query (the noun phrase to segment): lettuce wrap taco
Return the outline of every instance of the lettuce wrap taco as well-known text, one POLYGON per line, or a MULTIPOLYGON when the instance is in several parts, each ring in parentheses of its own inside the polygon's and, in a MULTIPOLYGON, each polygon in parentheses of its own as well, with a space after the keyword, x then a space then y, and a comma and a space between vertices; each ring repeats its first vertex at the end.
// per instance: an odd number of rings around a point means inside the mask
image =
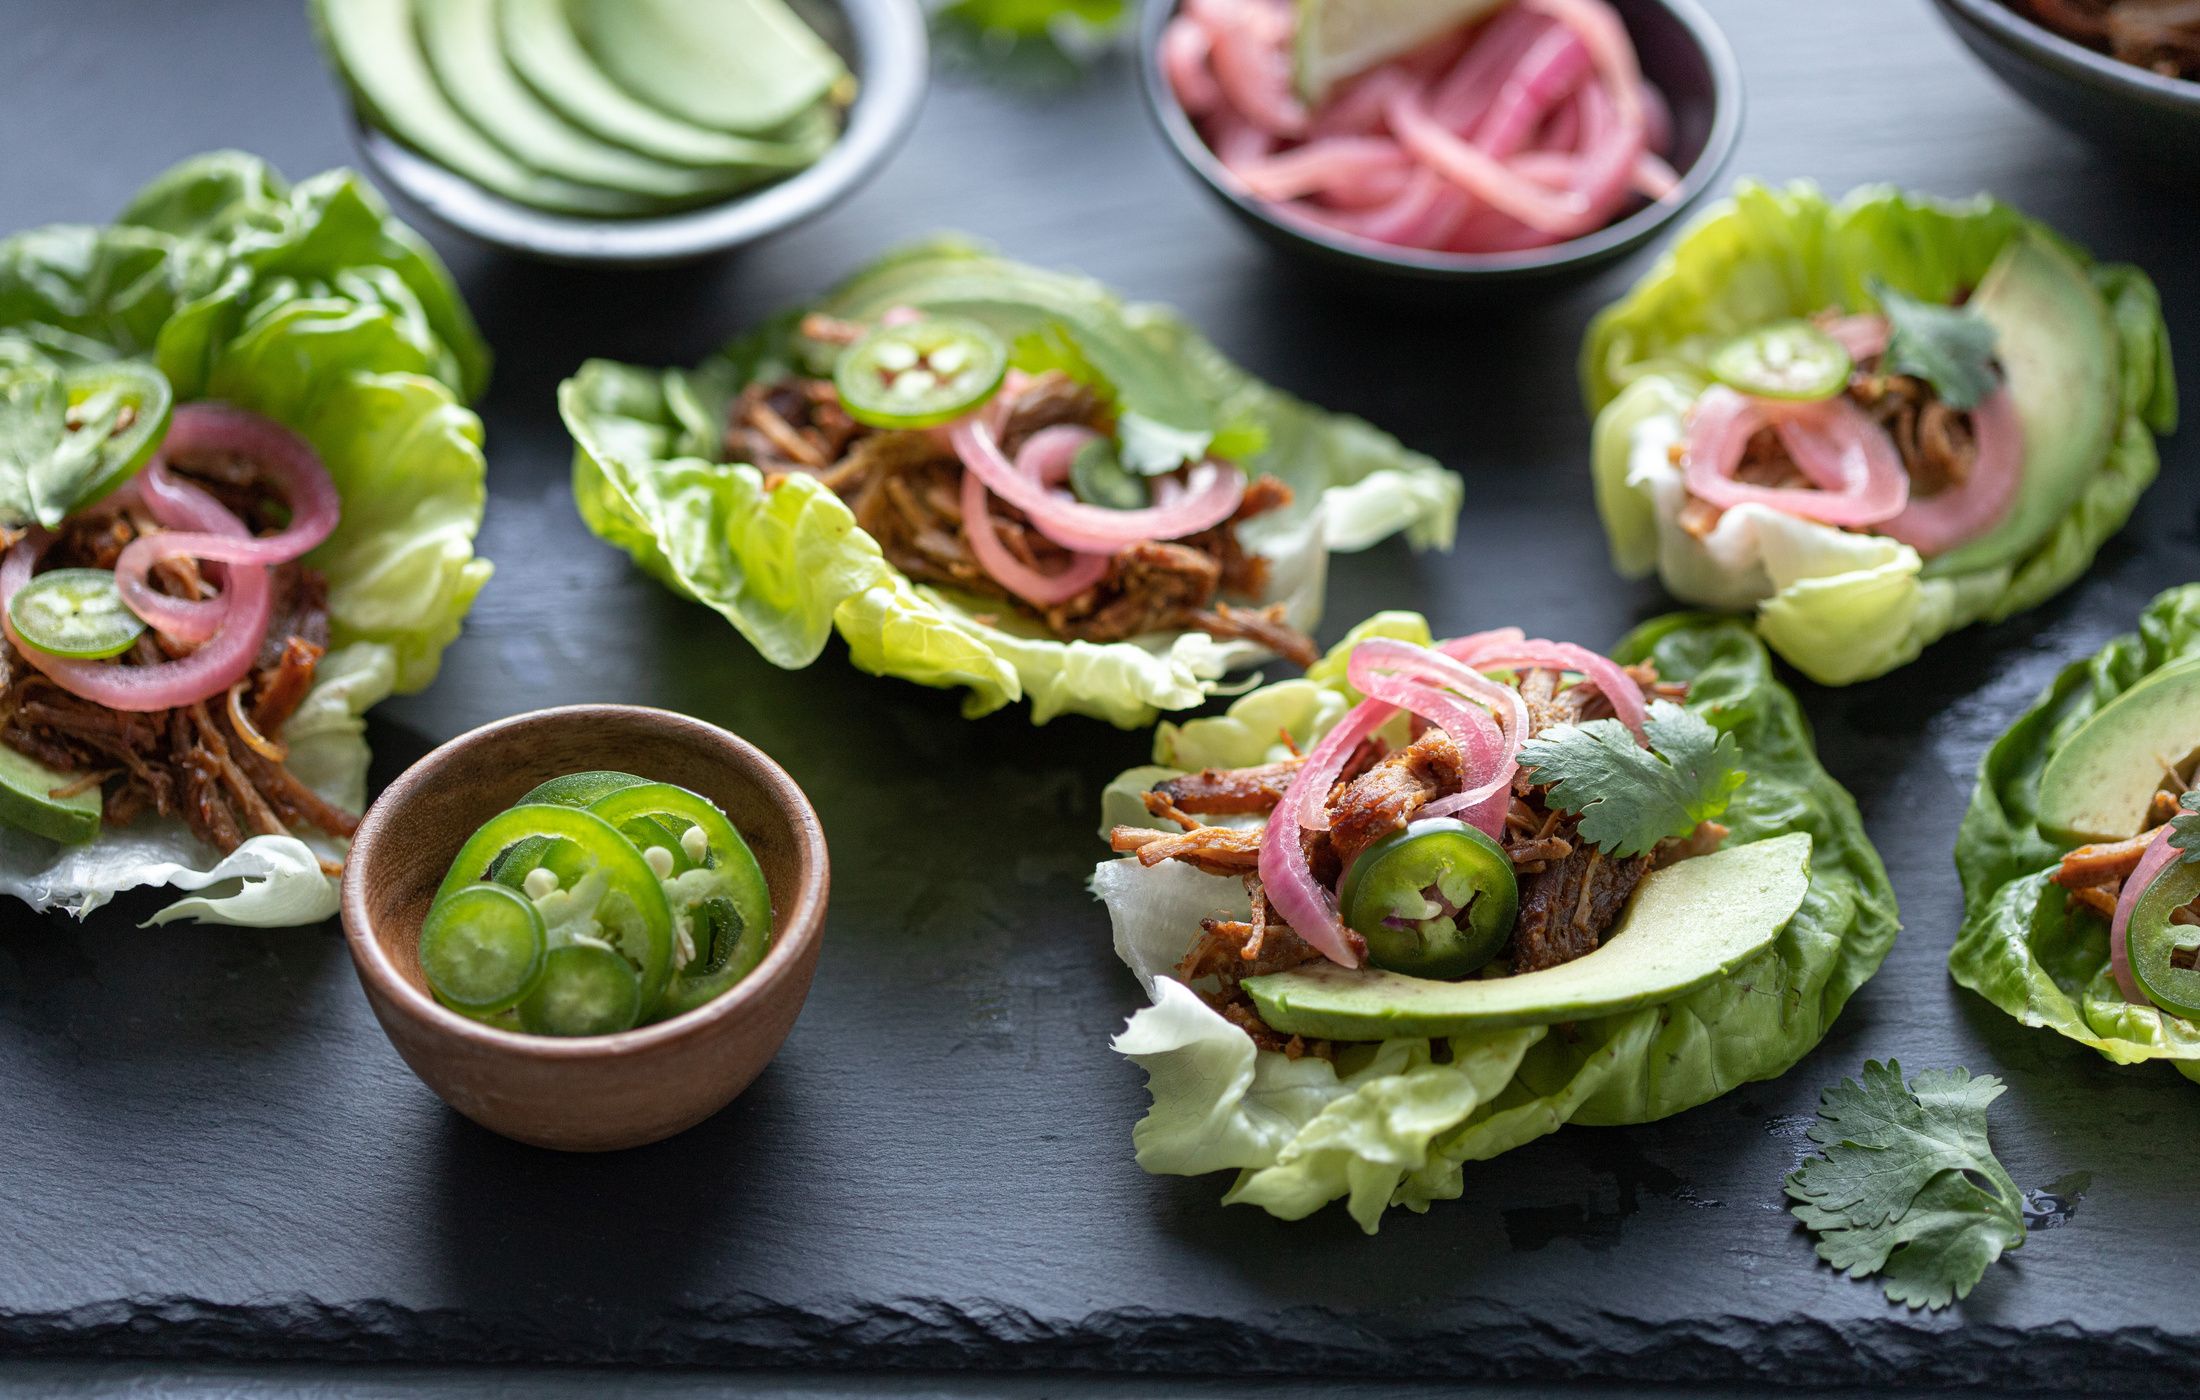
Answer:
POLYGON ((1419 1210, 1463 1191, 1462 1167, 1572 1123, 1612 1125, 1653 1121, 1785 1070, 1811 1047, 1885 955, 1898 928, 1891 887, 1847 793, 1818 766, 1805 720, 1760 646, 1738 622, 1680 615, 1644 624, 1607 656, 1504 629, 1435 643, 1420 616, 1397 612, 1370 619, 1307 675, 1242 696, 1225 715, 1160 727, 1153 766, 1128 771, 1106 791, 1105 832, 1121 858, 1100 864, 1091 882, 1112 920, 1116 948, 1152 997, 1113 1042, 1148 1072, 1153 1105, 1134 1133, 1140 1165, 1157 1174, 1239 1173, 1227 1197, 1295 1220, 1340 1197, 1368 1232, 1392 1204, 1419 1210))
POLYGON ((2155 288, 2136 268, 2102 264, 2008 206, 1988 198, 1948 203, 1874 186, 1833 204, 1809 186, 1747 186, 1696 224, 1628 296, 1596 318, 1583 349, 1582 378, 1595 423, 1594 480, 1616 567, 1632 577, 1654 573, 1691 605, 1754 614, 1760 635, 1803 672, 1826 685, 1864 681, 1907 663, 1946 632, 2030 609, 2077 579, 2158 471, 2155 437, 2175 427, 2177 397, 2155 288))
POLYGON ((486 382, 488 354, 444 267, 353 173, 334 170, 291 187, 257 158, 229 151, 186 161, 148 185, 112 225, 42 227, 0 241, 0 863, 0 892, 81 917, 131 887, 163 885, 194 892, 154 916, 264 926, 312 923, 334 914, 336 873, 365 794, 364 711, 387 695, 425 688, 490 569, 471 549, 485 500, 480 421, 463 406, 486 382))
POLYGON ((881 260, 811 307, 779 319, 689 373, 591 361, 561 387, 560 409, 576 441, 574 493, 587 525, 677 591, 715 608, 774 665, 810 665, 837 628, 860 668, 937 687, 965 687, 971 716, 1028 698, 1035 722, 1079 712, 1129 727, 1202 702, 1231 670, 1274 654, 1310 662, 1329 550, 1358 550, 1401 530, 1415 546, 1449 546, 1462 496, 1456 477, 1359 420, 1320 412, 1244 374, 1170 311, 1122 303, 1095 282, 1011 263, 959 242, 933 242, 881 260))
POLYGON ((2052 1029, 2122 1064, 2165 1059, 2187 1077, 2200 1081, 2200 836, 2200 773, 2200 584, 2161 593, 2141 615, 2138 632, 2115 638, 2090 658, 2072 663, 1985 754, 1954 855, 1965 893, 1966 917, 1948 960, 1953 978, 2027 1025, 2052 1029))

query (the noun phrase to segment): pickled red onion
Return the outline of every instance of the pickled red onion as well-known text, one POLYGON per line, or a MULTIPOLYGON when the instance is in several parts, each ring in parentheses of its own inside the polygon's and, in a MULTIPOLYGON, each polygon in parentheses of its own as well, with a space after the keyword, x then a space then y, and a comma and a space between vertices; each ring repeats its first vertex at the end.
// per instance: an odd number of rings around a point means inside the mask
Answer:
POLYGON ((1286 138, 1303 133, 1309 115, 1294 91, 1289 47, 1293 29, 1291 10, 1277 0, 1189 0, 1185 16, 1205 28, 1210 71, 1223 96, 1241 116, 1269 134, 1286 138))
MULTIPOLYGON (((1570 643, 1486 634, 1438 644, 1439 649, 1477 671, 1543 669, 1575 672, 1603 695, 1617 717, 1642 741, 1648 706, 1641 687, 1621 666, 1598 652, 1570 643)), ((1526 726, 1523 704, 1523 735, 1526 726)))
POLYGON ((1721 385, 1703 393, 1689 414, 1685 442, 1687 491, 1721 509, 1752 503, 1838 526, 1875 526, 1900 514, 1908 500, 1909 482, 1898 452, 1885 431, 1846 396, 1822 401, 1791 403, 1752 398, 1721 385), (1776 431, 1795 464, 1816 488, 1759 486, 1734 479, 1751 438, 1768 425, 1776 431))
MULTIPOLYGON (((0 562, 0 628, 26 661, 72 694, 116 710, 146 712, 182 707, 220 694, 251 671, 271 622, 273 597, 266 569, 254 566, 232 568, 224 590, 225 609, 219 631, 208 641, 182 658, 146 665, 131 665, 57 657, 29 646, 18 636, 6 611, 17 590, 30 579, 36 560, 52 538, 41 530, 18 542, 0 562)), ((250 537, 243 524, 208 494, 186 484, 183 489, 202 498, 193 505, 197 517, 214 527, 209 532, 240 541, 250 537)))
POLYGON ((1221 162, 1250 193, 1293 222, 1382 243, 1451 252, 1492 253, 1544 246, 1591 232, 1620 217, 1635 197, 1671 198, 1680 178, 1662 158, 1673 127, 1667 105, 1645 82, 1624 24, 1606 0, 1519 0, 1493 16, 1350 78, 1310 114, 1289 89, 1293 20, 1280 0, 1187 0, 1160 40, 1163 74, 1221 162))
POLYGON ((1244 496, 1245 475, 1237 466, 1210 460, 1193 465, 1181 493, 1166 503, 1140 509, 1118 510, 1086 504, 1060 493, 1022 473, 1003 453, 991 427, 974 415, 955 422, 948 436, 967 474, 977 476, 989 491, 1021 510, 1040 533, 1073 552, 1108 553, 1138 542, 1176 539, 1218 525, 1235 513, 1244 496))
POLYGON ((2138 1006, 2153 1006, 2131 971, 2127 938, 2129 922, 2147 886, 2180 855, 2180 851, 2168 843, 2173 829, 2166 823, 2147 846, 2137 866, 2125 881, 2116 906, 2110 929, 2110 963, 2118 987, 2127 1001, 2138 1006))
POLYGON ((1927 497, 1912 497, 1902 512, 1876 527, 1878 532, 1908 544, 1926 556, 1942 553, 1987 531, 2001 520, 2013 505, 2021 481, 2023 462, 2023 434, 2008 387, 2001 386, 1979 403, 1970 415, 1976 454, 1965 480, 1927 497))
POLYGON ((991 514, 991 497, 977 474, 966 471, 962 476, 961 497, 964 531, 981 566, 998 582, 1024 600, 1040 608, 1059 604, 1091 587, 1104 577, 1111 561, 1107 554, 1079 553, 1061 573, 1049 575, 1022 563, 1001 541, 991 514))
POLYGON ((225 405, 202 402, 178 408, 156 458, 137 481, 146 507, 170 532, 140 536, 123 549, 114 566, 118 588, 129 610, 176 641, 202 642, 216 634, 227 606, 221 600, 197 601, 160 594, 146 583, 150 569, 161 562, 192 557, 223 564, 272 566, 296 559, 326 540, 341 516, 341 499, 317 454, 300 436, 267 418, 225 405), (169 474, 168 462, 222 456, 248 461, 273 483, 292 517, 283 529, 264 537, 214 539, 194 501, 211 499, 169 474))

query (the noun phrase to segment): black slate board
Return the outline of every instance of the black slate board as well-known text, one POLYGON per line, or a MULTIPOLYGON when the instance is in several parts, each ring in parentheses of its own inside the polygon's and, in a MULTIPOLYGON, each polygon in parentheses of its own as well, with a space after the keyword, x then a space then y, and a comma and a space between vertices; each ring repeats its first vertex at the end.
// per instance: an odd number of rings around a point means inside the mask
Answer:
MULTIPOLYGON (((552 386, 585 355, 687 363, 748 321, 902 239, 951 225, 1180 306, 1247 365, 1288 388, 1378 421, 1466 474, 1471 545, 1447 560, 1386 548, 1337 566, 1324 640, 1376 606, 1422 606, 1445 632, 1501 622, 1599 643, 1660 607, 1654 589, 1611 583, 1588 497, 1572 359, 1586 317, 1643 264, 1538 304, 1478 310, 1370 303, 1283 275, 1169 166, 1119 58, 1070 91, 1022 98, 953 77, 941 84, 909 149, 875 186, 810 231, 722 267, 614 278, 520 265, 445 244, 502 362, 487 406, 494 497, 482 547, 500 566, 434 691, 376 712, 377 780, 464 728, 536 703, 621 699, 686 709, 753 737, 810 789, 833 841, 838 879, 816 994, 779 1061, 731 1111, 670 1144, 610 1158, 566 1158, 513 1146, 457 1119, 413 1080, 375 1029, 334 931, 133 930, 152 902, 130 901, 83 926, 0 909, 0 1352, 45 1355, 1520 1376, 2188 1389, 2200 1371, 2200 1291, 2189 1286, 2195 1090, 2165 1069, 2116 1069, 2047 1033, 2024 1030, 1946 980, 1941 962, 1960 909, 1948 853, 1979 750, 2061 663, 2123 628, 2158 587, 2200 576, 2200 432, 2170 444, 2165 478, 2080 588, 2024 620, 1955 638, 1897 677, 1843 692, 1804 691, 1827 765, 1854 788, 1894 876, 1909 930, 1821 1048, 1790 1075, 1648 1128, 1568 1131, 1468 1171, 1467 1198, 1364 1238, 1338 1210, 1295 1226, 1215 1204, 1225 1181, 1148 1179, 1129 1156, 1142 1079, 1104 1041, 1138 999, 1083 891, 1101 782, 1144 754, 1146 738, 1071 719, 1036 731, 1015 711, 965 724, 954 697, 856 674, 836 650, 806 674, 771 670, 704 611, 677 602, 586 535, 570 509, 552 386), (2090 1174, 2076 1207, 1947 1314, 1911 1315, 1815 1263, 1779 1199, 1820 1085, 1883 1055, 2004 1074, 1995 1142, 2028 1187, 2090 1174)), ((1737 173, 2001 192, 2108 256, 2143 263, 2163 287, 2191 401, 2200 364, 2200 227, 2193 194, 2133 184, 1989 83, 1914 0, 1819 5, 1723 0, 1753 104, 1737 173)), ((298 176, 347 159, 340 115, 295 0, 14 0, 0 30, 0 227, 107 218, 144 178, 194 150, 242 145, 298 176)))

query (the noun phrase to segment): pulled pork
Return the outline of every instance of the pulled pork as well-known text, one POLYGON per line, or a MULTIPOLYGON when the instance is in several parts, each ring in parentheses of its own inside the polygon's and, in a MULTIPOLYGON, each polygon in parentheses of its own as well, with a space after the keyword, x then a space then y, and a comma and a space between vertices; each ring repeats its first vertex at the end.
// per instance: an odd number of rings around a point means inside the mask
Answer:
MULTIPOLYGON (((911 578, 995 601, 1064 639, 1111 643, 1158 631, 1196 629, 1221 638, 1244 638, 1304 666, 1319 655, 1309 638, 1288 623, 1281 607, 1231 606, 1224 598, 1259 598, 1271 582, 1268 561, 1240 546, 1237 525, 1290 504, 1291 490, 1272 476, 1254 478, 1233 518, 1211 529, 1179 540, 1142 542, 1119 550, 1101 581, 1059 605, 1032 607, 998 583, 977 559, 963 530, 960 461, 932 432, 872 429, 849 418, 827 379, 790 379, 747 387, 732 405, 723 446, 728 460, 750 462, 764 472, 768 486, 798 472, 815 477, 847 502, 859 525, 878 542, 887 560, 911 578)), ((1025 384, 1006 410, 1000 445, 1010 455, 1043 428, 1070 425, 1113 431, 1107 407, 1091 390, 1058 372, 1047 372, 1025 384)), ((994 500, 993 513, 1000 541, 1021 562, 1050 574, 1064 567, 1069 556, 1005 501, 994 500)), ((830 323, 812 328, 821 339, 839 338, 842 328, 830 323)))
MULTIPOLYGON (((288 834, 301 826, 348 838, 358 819, 322 798, 287 768, 280 733, 312 685, 329 640, 325 582, 318 573, 293 562, 272 570, 275 611, 266 641, 251 673, 222 697, 156 713, 116 711, 74 695, 38 672, 7 642, 0 640, 0 743, 74 778, 63 794, 102 788, 103 820, 121 827, 149 812, 181 820, 203 841, 225 854, 255 834, 288 834)), ((91 511, 65 522, 44 561, 50 567, 110 568, 132 538, 161 528, 132 507, 91 511)), ((279 524, 280 500, 234 468, 194 464, 189 474, 255 529, 279 524)), ((161 590, 188 598, 211 592, 192 562, 159 565, 152 578, 161 590)), ((179 653, 149 632, 117 664, 155 664, 179 653)))
MULTIPOLYGON (((1926 381, 1912 376, 1878 373, 1875 360, 1857 365, 1844 392, 1890 436, 1908 476, 1912 499, 1926 499, 1966 482, 1976 461, 1977 447, 1969 414, 1945 404, 1926 381)), ((1791 459, 1775 430, 1768 427, 1751 436, 1734 476, 1741 483, 1778 489, 1810 488, 1811 483, 1791 459)), ((1723 512, 1713 504, 1691 494, 1678 516, 1678 524, 1700 539, 1714 530, 1723 512)), ((1685 444, 1674 443, 1669 456, 1676 466, 1685 464, 1685 444)))
MULTIPOLYGON (((1243 878, 1251 906, 1249 919, 1204 919, 1200 936, 1176 969, 1178 977, 1262 1047, 1292 1056, 1333 1054, 1334 1046, 1280 1034, 1262 1022, 1241 981, 1318 959, 1321 955, 1285 925, 1262 891, 1257 873, 1261 826, 1206 824, 1201 817, 1265 818, 1279 802, 1302 761, 1297 757, 1244 769, 1203 771, 1165 780, 1143 796, 1149 814, 1178 826, 1175 832, 1123 825, 1110 832, 1111 847, 1150 866, 1177 859, 1210 874, 1243 878)), ((1594 951, 1648 871, 1716 848, 1727 832, 1712 822, 1646 856, 1613 858, 1579 837, 1577 817, 1547 805, 1543 790, 1523 773, 1517 778, 1501 841, 1520 881, 1520 910, 1506 958, 1515 974, 1555 966, 1594 951)), ((1348 761, 1328 800, 1329 830, 1304 833, 1314 877, 1332 888, 1359 853, 1408 824, 1427 803, 1464 787, 1464 763, 1450 737, 1433 728, 1396 750, 1371 739, 1348 761)), ((1534 734, 1556 725, 1610 717, 1610 705, 1591 687, 1566 686, 1550 671, 1530 671, 1517 680, 1534 734)), ((1654 668, 1642 664, 1627 669, 1649 696, 1682 700, 1687 687, 1658 681, 1654 668)))
MULTIPOLYGON (((2065 889, 2070 910, 2087 909, 2105 919, 2113 920, 2126 881, 2133 874, 2150 843, 2179 812, 2179 797, 2194 783, 2193 760, 2165 773, 2162 785, 2153 793, 2141 832, 2121 840, 2081 845, 2064 854, 2049 880, 2065 889)), ((2188 906, 2174 912, 2172 921, 2200 925, 2200 912, 2188 906)))
POLYGON ((2200 0, 2007 0, 2014 9, 2059 34, 2125 62, 2173 79, 2200 80, 2200 0))

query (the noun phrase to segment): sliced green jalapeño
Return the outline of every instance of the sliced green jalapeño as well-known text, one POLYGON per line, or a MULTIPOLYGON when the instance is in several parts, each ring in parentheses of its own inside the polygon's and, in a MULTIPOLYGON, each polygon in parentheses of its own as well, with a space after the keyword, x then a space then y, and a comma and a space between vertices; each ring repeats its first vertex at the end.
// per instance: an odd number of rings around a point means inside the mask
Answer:
POLYGON ((423 923, 418 947, 422 971, 437 997, 452 1008, 471 1015, 487 1016, 516 1005, 532 990, 542 973, 548 948, 544 921, 533 903, 518 892, 498 884, 475 883, 437 899, 423 923))
POLYGON ((1790 319, 1734 337, 1714 350, 1708 363, 1713 376, 1731 387, 1755 397, 1788 400, 1826 400, 1846 388, 1853 366, 1852 357, 1839 340, 1807 322, 1790 319))
POLYGON ((2127 954, 2133 977, 2156 1008, 2200 1025, 2200 926, 2176 921, 2174 915, 2200 898, 2200 865, 2180 859, 2166 868, 2143 892, 2126 927, 2127 954))
POLYGON ((147 629, 145 623, 129 610, 120 593, 113 572, 91 568, 56 569, 32 577, 9 602, 9 620, 24 643, 45 653, 73 659, 97 659, 115 656, 129 649, 147 629))
POLYGON ((126 359, 71 368, 62 375, 71 432, 94 432, 102 436, 99 465, 76 498, 76 509, 97 501, 121 485, 145 465, 167 433, 173 409, 173 391, 165 375, 148 363, 126 359))
POLYGON ((1518 907, 1518 887, 1511 860, 1493 839, 1458 819, 1443 817, 1418 820, 1367 848, 1347 871, 1339 891, 1344 921, 1367 940, 1371 964, 1409 976, 1454 980, 1476 973, 1503 949, 1512 932, 1518 907))
POLYGON ((749 846, 719 808, 702 796, 671 784, 645 783, 610 791, 591 804, 589 811, 617 826, 637 844, 658 874, 675 917, 676 933, 687 940, 675 959, 680 965, 666 992, 663 1013, 671 1016, 702 1005, 727 990, 753 970, 768 948, 773 923, 768 886, 749 846), (671 833, 668 845, 652 844, 658 833, 671 833))
POLYGON ((554 956, 564 944, 600 935, 578 933, 564 926, 563 918, 591 922, 601 930, 600 937, 632 966, 640 985, 639 1016, 646 1017, 657 1008, 673 969, 674 918, 660 879, 635 845, 610 822, 589 811, 539 802, 514 806, 490 820, 463 845, 436 895, 436 905, 478 881, 508 849, 534 837, 569 844, 587 870, 575 882, 547 878, 540 893, 519 880, 519 886, 537 905, 551 929, 554 956), (553 894, 562 902, 554 909, 545 907, 553 894), (600 899, 591 886, 601 878, 600 899))
POLYGON ((958 317, 928 316, 873 330, 842 352, 834 368, 834 383, 844 410, 859 422, 887 429, 919 429, 948 423, 985 403, 1002 383, 1007 368, 1008 348, 1000 336, 981 323, 958 317))

